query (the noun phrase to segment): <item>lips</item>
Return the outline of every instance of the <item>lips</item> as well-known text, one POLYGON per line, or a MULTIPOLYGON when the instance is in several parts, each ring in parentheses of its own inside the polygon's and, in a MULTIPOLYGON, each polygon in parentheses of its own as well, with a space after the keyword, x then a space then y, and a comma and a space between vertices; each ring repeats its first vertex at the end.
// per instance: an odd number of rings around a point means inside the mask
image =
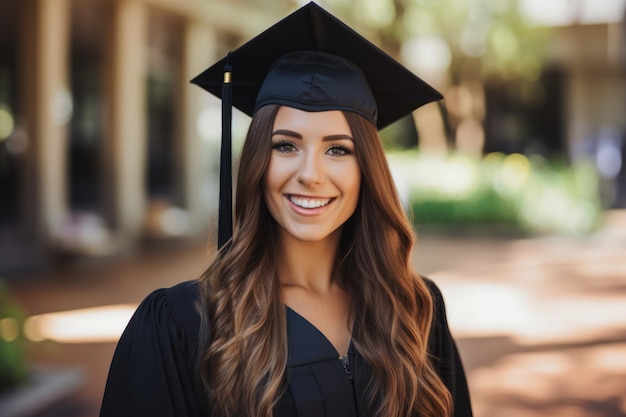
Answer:
POLYGON ((314 198, 304 197, 289 195, 288 197, 291 202, 295 205, 299 207, 307 209, 311 209, 323 207, 329 204, 332 200, 332 198, 314 198))

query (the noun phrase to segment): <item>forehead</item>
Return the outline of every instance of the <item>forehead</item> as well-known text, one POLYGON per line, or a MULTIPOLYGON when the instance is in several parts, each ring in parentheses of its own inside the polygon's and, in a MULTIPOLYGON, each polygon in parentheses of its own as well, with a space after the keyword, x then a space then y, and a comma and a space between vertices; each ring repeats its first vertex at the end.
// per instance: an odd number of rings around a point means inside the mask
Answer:
POLYGON ((303 134, 319 136, 324 136, 342 134, 351 136, 351 129, 342 111, 338 110, 311 112, 301 110, 285 106, 281 106, 278 111, 274 120, 273 131, 280 129, 284 129, 303 134))

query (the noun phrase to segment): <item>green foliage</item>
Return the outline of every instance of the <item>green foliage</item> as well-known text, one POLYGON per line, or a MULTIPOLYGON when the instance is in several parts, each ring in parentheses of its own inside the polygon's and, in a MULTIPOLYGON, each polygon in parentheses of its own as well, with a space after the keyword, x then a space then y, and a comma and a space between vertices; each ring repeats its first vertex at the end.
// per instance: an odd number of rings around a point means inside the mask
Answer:
POLYGON ((0 279, 0 391, 19 384, 26 380, 28 376, 28 370, 24 350, 25 338, 23 334, 24 314, 15 300, 11 297, 7 285, 0 279))
POLYGON ((482 158, 471 157, 461 154, 431 155, 410 151, 389 154, 389 160, 398 183, 399 191, 412 211, 417 225, 433 225, 458 229, 477 226, 502 227, 527 233, 583 234, 591 231, 597 223, 601 207, 598 195, 598 177, 593 167, 584 163, 569 166, 562 163, 548 161, 540 157, 529 157, 519 154, 506 155, 494 153, 482 158))

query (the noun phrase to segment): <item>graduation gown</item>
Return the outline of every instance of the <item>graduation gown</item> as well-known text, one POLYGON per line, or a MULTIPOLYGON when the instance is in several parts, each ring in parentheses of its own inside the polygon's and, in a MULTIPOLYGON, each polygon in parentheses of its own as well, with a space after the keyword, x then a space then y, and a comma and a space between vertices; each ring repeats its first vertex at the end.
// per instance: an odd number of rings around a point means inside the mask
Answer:
MULTIPOLYGON (((113 357, 99 417, 207 417, 211 415, 211 408, 205 397, 197 366, 200 318, 195 306, 198 300, 197 282, 189 281, 167 289, 156 290, 141 303, 121 337, 113 357)), ((348 361, 340 359, 334 347, 318 329, 294 311, 286 306, 288 345, 288 385, 275 410, 275 417, 370 417, 371 411, 359 400, 370 376, 368 365, 352 344, 349 349, 348 361)), ((435 311, 428 352, 434 357, 436 370, 452 394, 454 405, 454 417, 471 417, 472 413, 465 375, 455 343, 449 332, 441 293, 433 283, 427 280, 434 301, 435 311)))

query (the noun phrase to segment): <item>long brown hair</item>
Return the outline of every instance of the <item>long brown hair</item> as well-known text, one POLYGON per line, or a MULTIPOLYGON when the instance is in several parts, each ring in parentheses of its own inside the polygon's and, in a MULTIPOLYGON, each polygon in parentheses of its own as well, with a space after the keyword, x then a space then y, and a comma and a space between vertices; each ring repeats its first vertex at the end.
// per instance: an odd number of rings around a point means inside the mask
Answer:
MULTIPOLYGON (((375 409, 375 417, 409 416, 414 411, 420 416, 447 417, 452 407, 449 393, 433 369, 427 357, 427 346, 433 307, 429 291, 422 279, 411 270, 410 258, 415 236, 399 201, 375 126, 361 116, 350 112, 344 112, 354 138, 356 153, 362 173, 362 183, 358 206, 354 214, 343 227, 336 267, 341 271, 341 286, 349 294, 354 322, 353 339, 356 348, 371 367, 372 378, 366 389, 366 401, 375 409)), ((218 416, 272 417, 273 409, 286 387, 285 375, 287 356, 286 318, 273 261, 276 255, 275 226, 263 199, 263 176, 269 163, 273 123, 279 106, 269 105, 258 110, 253 119, 242 151, 238 170, 233 238, 223 247, 200 280, 201 295, 204 305, 203 329, 204 351, 201 358, 201 374, 212 408, 218 416)))

